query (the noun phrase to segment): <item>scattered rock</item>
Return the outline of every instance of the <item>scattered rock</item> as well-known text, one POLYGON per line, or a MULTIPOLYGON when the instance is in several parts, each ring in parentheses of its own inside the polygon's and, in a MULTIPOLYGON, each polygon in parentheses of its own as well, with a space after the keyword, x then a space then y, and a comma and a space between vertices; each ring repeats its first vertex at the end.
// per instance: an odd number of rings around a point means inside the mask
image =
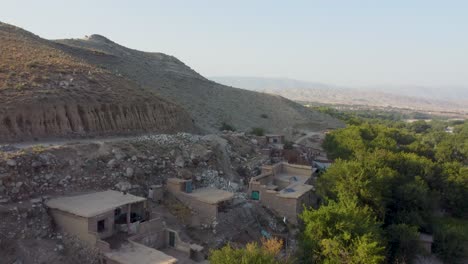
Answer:
POLYGON ((116 167, 117 163, 116 159, 112 159, 107 163, 107 167, 109 168, 113 168, 116 167))
POLYGON ((129 182, 125 181, 122 181, 118 183, 114 187, 120 191, 126 191, 131 189, 132 187, 132 186, 129 182))
POLYGON ((174 165, 180 168, 183 168, 185 166, 185 162, 183 157, 179 155, 178 157, 177 155, 177 157, 174 164, 176 164, 174 165))
POLYGON ((129 178, 133 176, 134 175, 134 171, 133 168, 127 167, 129 168, 127 168, 125 173, 126 177, 130 177, 129 178))
POLYGON ((11 167, 13 167, 17 166, 17 162, 16 161, 12 159, 8 159, 7 161, 7 165, 11 167))
POLYGON ((41 167, 43 164, 39 161, 33 161, 31 165, 33 168, 41 167))

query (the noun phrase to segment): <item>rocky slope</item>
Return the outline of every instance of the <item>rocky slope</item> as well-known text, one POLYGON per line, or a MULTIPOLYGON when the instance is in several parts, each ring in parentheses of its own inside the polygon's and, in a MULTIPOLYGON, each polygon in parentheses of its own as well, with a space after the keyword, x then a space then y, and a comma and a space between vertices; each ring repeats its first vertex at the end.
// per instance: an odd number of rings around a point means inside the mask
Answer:
MULTIPOLYGON (((145 198, 151 185, 164 183, 168 178, 173 177, 192 179, 194 188, 211 186, 234 192, 237 201, 236 206, 232 211, 220 212, 219 221, 216 226, 216 234, 206 229, 191 229, 191 238, 201 245, 220 246, 229 241, 252 241, 251 236, 261 236, 258 227, 259 221, 269 232, 273 227, 276 233, 285 228, 270 214, 265 214, 265 208, 247 205, 245 190, 250 178, 259 174, 262 166, 271 159, 260 151, 262 147, 256 138, 240 133, 227 133, 203 136, 184 133, 139 136, 128 140, 113 142, 77 143, 54 146, 38 146, 22 149, 18 149, 12 146, 0 146, 0 263, 39 263, 66 264, 101 263, 92 261, 96 255, 75 243, 70 244, 67 236, 55 229, 44 202, 52 197, 112 189, 129 192, 145 198), (245 229, 250 230, 250 235, 246 234, 245 229)), ((181 212, 185 207, 169 196, 166 196, 162 204, 149 202, 152 211, 177 230, 181 230, 184 216, 183 212, 190 214, 190 210, 181 212)))
POLYGON ((343 125, 338 121, 328 116, 310 110, 283 97, 254 92, 225 86, 208 80, 174 57, 159 53, 144 52, 130 49, 113 42, 102 36, 94 35, 81 39, 56 40, 58 47, 68 54, 81 58, 87 62, 112 72, 126 77, 156 92, 163 97, 178 103, 190 112, 196 124, 206 132, 217 132, 223 121, 238 129, 246 131, 254 127, 262 127, 271 132, 284 132, 283 129, 298 126, 314 130, 318 130, 343 125))
POLYGON ((0 141, 12 141, 51 137, 101 135, 144 132, 165 132, 186 131, 192 129, 192 121, 189 115, 180 107, 157 96, 152 92, 125 78, 116 75, 104 69, 96 67, 58 49, 56 43, 43 39, 19 28, 0 22, 0 141))

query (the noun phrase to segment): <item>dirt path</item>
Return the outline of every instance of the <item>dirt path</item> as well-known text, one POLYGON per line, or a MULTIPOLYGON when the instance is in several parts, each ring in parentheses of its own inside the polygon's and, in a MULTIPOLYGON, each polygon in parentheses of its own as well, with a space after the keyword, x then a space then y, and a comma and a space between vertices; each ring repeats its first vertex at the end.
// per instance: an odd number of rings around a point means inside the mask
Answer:
POLYGON ((147 136, 156 135, 154 134, 144 134, 146 135, 130 136, 108 137, 89 138, 79 139, 55 139, 40 141, 34 141, 15 143, 10 144, 6 143, 4 144, 0 143, 0 146, 5 145, 11 146, 20 149, 24 149, 40 145, 48 147, 60 146, 70 144, 96 143, 114 142, 119 141, 136 139, 140 137, 147 136))
POLYGON ((320 131, 318 132, 311 132, 305 133, 307 134, 297 139, 294 143, 300 145, 301 145, 303 141, 314 136, 320 136, 324 134, 324 132, 320 131))

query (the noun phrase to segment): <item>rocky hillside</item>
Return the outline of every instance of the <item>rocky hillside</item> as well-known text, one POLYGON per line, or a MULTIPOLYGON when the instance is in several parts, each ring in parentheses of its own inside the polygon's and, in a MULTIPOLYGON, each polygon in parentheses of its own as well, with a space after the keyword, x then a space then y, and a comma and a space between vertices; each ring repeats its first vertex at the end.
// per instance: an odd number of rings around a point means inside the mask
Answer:
POLYGON ((99 68, 57 48, 57 44, 34 35, 11 25, 0 23, 0 141, 26 140, 39 138, 90 135, 101 135, 143 132, 170 132, 192 130, 192 121, 189 115, 180 107, 155 95, 152 91, 146 90, 137 84, 102 68, 99 68))
POLYGON ((248 130, 254 127, 262 127, 271 132, 283 132, 284 128, 300 127, 315 130, 339 126, 343 125, 339 121, 322 114, 310 110, 283 97, 254 92, 225 86, 208 80, 174 57, 159 53, 142 52, 124 47, 102 36, 94 35, 81 39, 57 40, 58 47, 71 56, 78 57, 101 68, 126 77, 156 92, 163 97, 176 102, 188 110, 197 125, 206 132, 217 132, 223 122, 227 123, 240 130, 248 130))

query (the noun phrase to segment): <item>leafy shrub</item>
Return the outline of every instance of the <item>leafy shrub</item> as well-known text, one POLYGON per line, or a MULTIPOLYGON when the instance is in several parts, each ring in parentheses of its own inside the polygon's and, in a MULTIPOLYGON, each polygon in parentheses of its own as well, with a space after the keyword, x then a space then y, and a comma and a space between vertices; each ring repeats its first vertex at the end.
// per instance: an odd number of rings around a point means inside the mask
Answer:
POLYGON ((224 122, 221 124, 220 131, 235 131, 236 129, 231 125, 225 122, 224 122))
POLYGON ((280 259, 279 255, 280 251, 283 246, 283 242, 276 238, 272 238, 267 240, 262 238, 262 245, 260 246, 256 243, 248 243, 245 248, 235 248, 230 245, 227 245, 220 249, 216 250, 212 250, 209 259, 211 264, 229 264, 234 263, 247 264, 251 263, 264 264, 283 264, 290 263, 290 261, 286 259, 280 259))
POLYGON ((252 127, 251 134, 258 136, 264 136, 265 134, 265 130, 262 128, 258 127, 254 127, 253 129, 252 127))
POLYGON ((290 150, 294 148, 294 143, 290 141, 285 141, 284 144, 283 148, 285 149, 289 149, 290 150))

